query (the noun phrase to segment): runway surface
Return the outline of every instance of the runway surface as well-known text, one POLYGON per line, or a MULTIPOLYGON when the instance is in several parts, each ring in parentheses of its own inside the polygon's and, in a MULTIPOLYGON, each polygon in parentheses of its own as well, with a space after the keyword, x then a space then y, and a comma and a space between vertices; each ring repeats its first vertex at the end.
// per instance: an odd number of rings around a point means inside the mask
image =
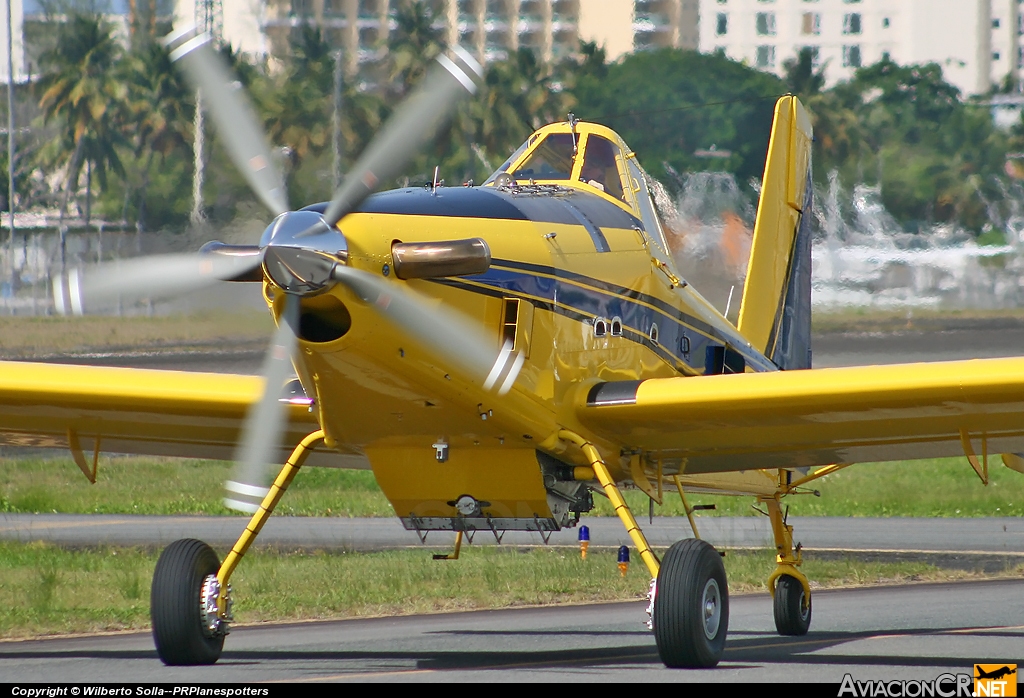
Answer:
POLYGON ((856 680, 936 679, 942 673, 969 674, 974 663, 1016 663, 1024 657, 1024 627, 1014 624, 1024 617, 1024 580, 998 581, 825 591, 815 594, 812 630, 806 637, 778 637, 774 631, 771 600, 766 593, 731 598, 729 637, 723 662, 714 670, 668 670, 660 663, 652 634, 645 628, 645 603, 637 602, 538 609, 522 609, 236 628, 227 639, 222 661, 211 667, 172 668, 158 662, 149 633, 84 638, 0 643, 0 675, 5 682, 129 682, 133 686, 153 682, 371 681, 494 682, 782 681, 839 683, 847 672, 856 680))
MULTIPOLYGON (((733 597, 726 660, 714 671, 669 671, 660 663, 641 602, 235 628, 220 664, 213 667, 168 668, 158 662, 149 633, 0 643, 0 681, 128 682, 391 681, 773 681, 838 683, 849 672, 856 680, 933 679, 944 672, 969 674, 974 662, 1016 663, 1024 657, 1024 580, 995 581, 815 592, 812 633, 804 638, 779 638, 774 631, 771 599, 765 594, 733 597)), ((1003 559, 1024 555, 1024 519, 915 520, 843 519, 793 517, 797 536, 811 555, 846 550, 865 555, 907 549, 950 558, 1003 559)), ((975 325, 931 332, 827 334, 814 337, 816 367, 1024 355, 1024 329, 1011 322, 1008 326, 975 325)), ((161 545, 184 536, 200 537, 219 547, 230 545, 244 525, 241 518, 96 516, 0 515, 0 540, 46 540, 63 545, 161 545)), ((258 544, 286 548, 373 549, 422 545, 394 519, 347 520, 274 517, 263 531, 258 544)), ((52 357, 61 362, 239 373, 257 373, 263 352, 248 347, 211 353, 172 352, 52 357)), ((764 547, 771 538, 764 518, 703 518, 700 533, 719 546, 764 547)), ((684 519, 657 519, 645 528, 655 545, 664 546, 690 533, 684 519)), ((594 546, 629 543, 617 519, 587 519, 594 546)), ((539 535, 508 533, 504 543, 539 546, 539 535)), ((431 533, 426 548, 441 551, 450 545, 451 535, 431 533)), ((551 544, 576 545, 576 530, 553 535, 551 544)), ((494 544, 481 533, 473 544, 494 544)))
MULTIPOLYGON (((926 519, 792 517, 788 520, 795 528, 794 540, 801 542, 808 551, 906 551, 973 554, 992 553, 1024 556, 1024 518, 926 519)), ((244 528, 248 517, 230 517, 29 514, 0 514, 0 540, 47 541, 58 545, 84 547, 100 545, 162 546, 181 538, 198 538, 218 547, 230 547, 244 528)), ((396 518, 358 518, 270 517, 255 545, 288 549, 375 550, 422 546, 415 531, 406 531, 396 518)), ((702 538, 719 547, 772 548, 771 526, 765 517, 699 517, 697 526, 702 538)), ((653 524, 641 519, 642 528, 652 545, 665 547, 692 534, 685 517, 655 517, 653 524)), ((620 521, 614 517, 587 517, 580 521, 590 528, 591 545, 613 547, 632 544, 620 521)), ((546 544, 537 532, 507 532, 501 541, 506 545, 539 546, 546 544)), ((549 545, 578 546, 578 530, 569 528, 550 535, 549 545)), ((443 550, 450 546, 455 534, 431 531, 426 538, 426 547, 443 550)), ((472 545, 495 545, 493 534, 480 532, 474 537, 472 545)))
POLYGON ((993 319, 949 324, 946 328, 932 331, 904 330, 892 333, 874 333, 866 332, 817 334, 812 337, 813 367, 818 368, 863 365, 875 365, 927 361, 931 362, 978 358, 998 358, 1024 355, 1024 328, 1019 321, 993 319))
MULTIPOLYGON (((991 358, 1024 355, 1024 322, 1012 319, 983 319, 972 321, 950 322, 948 326, 932 331, 912 329, 883 333, 859 332, 835 332, 815 334, 812 339, 814 368, 859 365, 886 364, 921 361, 942 361, 975 358, 991 358)), ((121 353, 90 353, 46 356, 35 360, 47 362, 228 373, 255 374, 260 371, 264 348, 247 341, 243 346, 227 346, 218 350, 194 351, 177 350, 172 347, 162 349, 121 353)))

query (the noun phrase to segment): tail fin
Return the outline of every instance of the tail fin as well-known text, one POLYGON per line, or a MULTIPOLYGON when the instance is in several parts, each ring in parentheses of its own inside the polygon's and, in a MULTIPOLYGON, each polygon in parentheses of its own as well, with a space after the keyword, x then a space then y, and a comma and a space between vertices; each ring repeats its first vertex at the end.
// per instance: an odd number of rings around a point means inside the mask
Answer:
POLYGON ((739 332, 782 369, 811 368, 810 330, 811 218, 812 189, 811 176, 811 156, 812 128, 809 114, 795 96, 784 96, 777 101, 738 324, 739 332))

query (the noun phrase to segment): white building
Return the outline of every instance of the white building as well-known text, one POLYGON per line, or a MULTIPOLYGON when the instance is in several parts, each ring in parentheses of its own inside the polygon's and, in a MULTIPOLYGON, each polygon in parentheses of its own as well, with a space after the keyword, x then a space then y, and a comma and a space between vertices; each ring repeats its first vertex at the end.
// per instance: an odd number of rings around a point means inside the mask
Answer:
MULTIPOLYGON (((501 60, 520 47, 533 48, 544 61, 554 61, 576 52, 580 40, 593 41, 604 48, 611 61, 638 48, 671 46, 697 49, 698 0, 419 0, 430 4, 448 43, 459 43, 475 54, 481 62, 501 60)), ((277 55, 286 50, 290 35, 306 25, 320 26, 330 43, 345 49, 349 71, 357 71, 359 64, 379 58, 381 45, 394 25, 390 17, 398 4, 397 0, 215 0, 223 6, 223 38, 235 48, 254 55, 277 55)), ((175 15, 180 22, 195 16, 196 4, 211 0, 177 0, 175 15)))
MULTIPOLYGON (((576 52, 580 40, 593 41, 604 48, 610 61, 638 49, 671 47, 698 48, 698 0, 418 0, 431 5, 448 42, 464 45, 483 62, 502 59, 520 47, 534 48, 543 61, 554 61, 576 52)), ((172 10, 175 24, 198 23, 207 15, 215 17, 218 33, 237 50, 253 56, 281 55, 294 32, 310 24, 323 29, 329 43, 344 49, 350 72, 358 70, 360 64, 380 58, 380 48, 394 24, 392 17, 399 0, 133 0, 105 0, 111 16, 125 33, 130 8, 154 3, 172 10)), ((39 26, 45 17, 39 0, 11 0, 15 77, 20 82, 33 72, 33 26, 39 26)), ((6 82, 6 19, 0 10, 0 82, 6 82)))
MULTIPOLYGON (((544 61, 553 61, 575 51, 580 40, 597 42, 613 61, 632 51, 660 47, 698 48, 706 52, 721 51, 730 57, 781 75, 784 61, 809 46, 818 65, 825 66, 829 85, 851 76, 856 67, 870 64, 887 55, 900 64, 936 62, 942 65, 947 79, 968 95, 986 92, 992 84, 1020 86, 1024 61, 1024 27, 1020 0, 419 0, 431 4, 448 41, 463 44, 484 61, 500 59, 523 45, 535 49, 544 61)), ((147 0, 163 4, 173 2, 175 23, 193 22, 206 11, 216 12, 223 38, 238 50, 256 56, 281 55, 293 33, 310 23, 323 28, 329 42, 344 49, 350 73, 358 70, 361 62, 374 60, 393 25, 391 16, 399 0, 147 0)), ((11 0, 15 81, 22 81, 33 72, 31 27, 41 18, 40 0, 11 0)), ((0 82, 6 82, 6 25, 0 33, 0 82)), ((108 0, 114 17, 125 21, 129 5, 128 0, 108 0)))
POLYGON ((992 84, 1001 84, 1008 76, 1016 85, 1022 60, 1019 0, 700 0, 700 49, 705 52, 722 51, 730 57, 781 75, 784 61, 795 56, 803 46, 811 48, 817 65, 825 65, 828 84, 850 77, 857 67, 874 63, 887 55, 900 64, 935 62, 943 67, 945 77, 967 94, 985 93, 992 84))
MULTIPOLYGON (((15 83, 24 82, 27 76, 23 36, 23 5, 22 0, 7 0, 10 2, 12 51, 13 75, 15 83)), ((0 84, 7 84, 10 73, 10 67, 7 48, 8 32, 6 6, 0 12, 0 55, 0 84)))

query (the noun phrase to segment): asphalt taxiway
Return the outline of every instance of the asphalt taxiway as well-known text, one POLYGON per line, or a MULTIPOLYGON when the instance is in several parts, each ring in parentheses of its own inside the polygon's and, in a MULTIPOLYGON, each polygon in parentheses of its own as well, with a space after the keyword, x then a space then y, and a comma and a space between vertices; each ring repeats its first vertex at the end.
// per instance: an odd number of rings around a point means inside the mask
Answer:
MULTIPOLYGON (((1024 320, 1013 318, 981 318, 962 320, 949 320, 932 327, 911 327, 885 332, 851 331, 818 333, 812 337, 813 365, 817 368, 862 365, 875 365, 922 361, 941 361, 976 358, 994 358, 1024 355, 1024 320)), ((173 346, 131 351, 58 354, 35 357, 33 361, 124 367, 248 374, 259 374, 265 348, 260 342, 245 341, 213 349, 177 348, 173 346)))
MULTIPOLYGON (((917 552, 924 553, 1000 554, 1024 559, 1024 518, 923 519, 909 518, 793 517, 789 519, 795 530, 794 538, 809 552, 850 551, 885 553, 917 552)), ((36 514, 0 514, 0 539, 23 542, 42 541, 68 547, 121 546, 162 547, 180 538, 199 538, 216 547, 230 548, 250 519, 239 517, 36 514)), ((424 541, 394 518, 327 518, 274 516, 267 521, 255 545, 285 549, 366 551, 420 547, 443 550, 451 545, 455 535, 450 532, 430 532, 424 541)), ((771 527, 766 517, 743 517, 703 517, 697 519, 700 536, 718 547, 772 549, 771 527)), ((646 536, 653 546, 664 547, 693 535, 685 517, 654 517, 653 521, 640 520, 646 536)), ((580 524, 588 525, 592 547, 633 545, 617 517, 584 517, 580 524)), ((509 531, 500 539, 503 544, 523 547, 578 545, 578 529, 568 528, 551 534, 546 542, 538 533, 509 531)), ((489 532, 477 532, 469 545, 496 545, 496 538, 489 532)))
MULTIPOLYGON (((816 591, 812 632, 804 638, 781 638, 774 633, 770 598, 765 593, 732 597, 729 640, 722 665, 711 671, 666 670, 660 662, 641 602, 240 627, 228 638, 223 659, 214 667, 168 668, 158 661, 148 632, 0 643, 0 680, 11 682, 127 682, 386 681, 684 681, 839 682, 847 672, 858 680, 933 679, 944 673, 970 673, 973 663, 1017 663, 1024 655, 1024 579, 816 591)), ((810 550, 889 554, 896 550, 938 555, 1010 558, 1024 554, 1024 519, 916 520, 835 519, 794 519, 798 536, 810 550)), ((1007 326, 974 325, 933 332, 831 334, 814 338, 816 367, 1021 355, 1024 331, 1014 323, 1007 326)), ((160 545, 185 534, 228 545, 244 524, 230 517, 202 521, 201 517, 65 517, 0 515, 0 538, 46 540, 65 545, 127 544, 160 545)), ((362 548, 368 540, 390 548, 421 543, 393 520, 308 519, 276 517, 264 529, 259 544, 286 547, 362 548)), ((161 352, 148 354, 53 357, 62 362, 244 373, 258 372, 262 351, 249 348, 212 354, 161 352)), ((758 547, 767 540, 767 523, 755 517, 701 521, 704 536, 719 545, 758 547)), ((648 529, 658 546, 686 535, 685 520, 656 521, 648 529)), ((625 537, 616 520, 587 520, 599 546, 625 537)), ((540 545, 537 534, 509 535, 506 543, 540 545)), ((446 548, 451 535, 431 534, 427 547, 446 548)), ((553 544, 574 545, 575 530, 552 539, 553 544)), ((481 533, 474 545, 488 541, 481 533)))
POLYGON ((659 661, 653 636, 646 628, 644 602, 504 610, 246 627, 236 628, 227 639, 221 662, 211 667, 166 668, 157 659, 149 633, 0 643, 0 676, 6 682, 128 682, 132 687, 150 682, 242 682, 285 681, 308 682, 366 681, 447 682, 607 682, 669 681, 840 682, 847 672, 856 680, 932 680, 945 673, 970 674, 974 663, 1017 663, 1024 655, 1024 626, 1014 624, 1024 617, 1024 580, 994 581, 821 591, 814 596, 812 631, 805 637, 780 637, 774 632, 771 600, 767 594, 740 595, 731 598, 729 636, 723 662, 714 670, 668 670, 659 661))

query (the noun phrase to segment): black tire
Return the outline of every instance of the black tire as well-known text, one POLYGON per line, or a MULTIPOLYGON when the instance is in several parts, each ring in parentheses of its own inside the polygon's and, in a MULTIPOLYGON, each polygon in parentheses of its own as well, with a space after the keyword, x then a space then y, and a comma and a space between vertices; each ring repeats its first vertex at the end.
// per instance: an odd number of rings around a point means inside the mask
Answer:
POLYGON ((777 630, 780 635, 787 636, 801 636, 807 634, 811 623, 811 600, 806 597, 803 586, 799 580, 789 575, 782 575, 777 579, 774 596, 774 617, 777 630))
POLYGON ((727 634, 729 610, 726 574, 721 557, 714 547, 702 540, 687 539, 675 543, 664 556, 658 576, 653 615, 653 628, 660 657, 666 666, 672 668, 707 668, 716 666, 723 655, 727 634))
POLYGON ((216 663, 223 648, 224 634, 206 632, 201 616, 200 599, 203 583, 208 574, 216 574, 219 564, 216 553, 204 542, 192 539, 174 541, 162 552, 155 569, 151 590, 151 616, 154 640, 159 657, 166 665, 206 665, 216 663))

